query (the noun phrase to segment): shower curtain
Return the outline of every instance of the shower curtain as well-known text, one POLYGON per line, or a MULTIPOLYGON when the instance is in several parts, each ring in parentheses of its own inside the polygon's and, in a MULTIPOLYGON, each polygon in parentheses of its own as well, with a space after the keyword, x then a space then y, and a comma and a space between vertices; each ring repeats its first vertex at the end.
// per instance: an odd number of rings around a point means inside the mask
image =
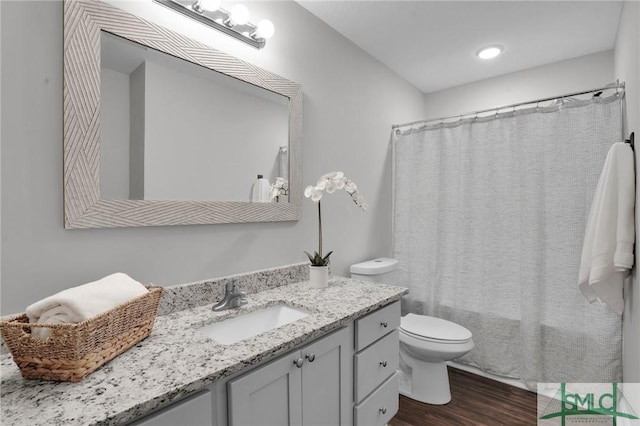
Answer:
POLYGON ((525 109, 396 132, 392 136, 394 155, 394 255, 400 262, 400 278, 411 290, 403 301, 403 315, 410 312, 440 317, 459 323, 472 331, 475 348, 459 361, 499 375, 520 379, 533 390, 538 382, 620 382, 622 377, 622 319, 602 303, 588 304, 578 289, 578 274, 584 230, 594 192, 608 150, 612 144, 622 140, 622 96, 616 95, 586 100, 566 99, 548 107, 525 109))

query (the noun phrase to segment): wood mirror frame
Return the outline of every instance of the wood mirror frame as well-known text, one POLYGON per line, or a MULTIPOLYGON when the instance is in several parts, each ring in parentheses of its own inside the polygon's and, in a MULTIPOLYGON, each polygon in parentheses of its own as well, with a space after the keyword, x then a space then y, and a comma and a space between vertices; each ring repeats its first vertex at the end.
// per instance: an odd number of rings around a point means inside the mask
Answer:
POLYGON ((302 188, 301 176, 302 100, 302 87, 298 84, 177 33, 97 0, 64 0, 64 228, 94 228, 287 221, 299 220, 301 212, 302 188), (229 201, 170 201, 148 200, 114 200, 101 198, 100 81, 100 31, 105 31, 132 41, 285 96, 289 99, 289 203, 260 203, 229 201))

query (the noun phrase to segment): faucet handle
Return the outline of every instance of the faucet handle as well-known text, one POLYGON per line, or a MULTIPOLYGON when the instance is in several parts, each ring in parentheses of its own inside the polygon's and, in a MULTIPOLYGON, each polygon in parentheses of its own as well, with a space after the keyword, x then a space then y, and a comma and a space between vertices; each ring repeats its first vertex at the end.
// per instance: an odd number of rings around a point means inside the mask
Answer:
POLYGON ((248 304, 248 301, 245 294, 244 296, 239 296, 235 297, 229 302, 229 306, 233 308, 238 308, 241 306, 248 304))
POLYGON ((226 293, 235 293, 236 291, 236 282, 234 279, 226 284, 226 293))

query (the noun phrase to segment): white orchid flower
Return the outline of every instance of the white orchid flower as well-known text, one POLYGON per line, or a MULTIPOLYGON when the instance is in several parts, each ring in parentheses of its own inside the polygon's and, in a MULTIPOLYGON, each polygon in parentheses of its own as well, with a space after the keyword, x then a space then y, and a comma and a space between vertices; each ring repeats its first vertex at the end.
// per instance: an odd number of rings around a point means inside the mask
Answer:
POLYGON ((357 187, 355 183, 353 181, 349 180, 347 180, 344 187, 345 189, 348 193, 352 194, 357 191, 357 187))
POLYGON ((337 190, 345 189, 351 196, 355 204, 366 210, 367 204, 363 196, 357 193, 357 185, 352 181, 346 178, 341 170, 323 174, 318 180, 316 186, 308 186, 305 190, 305 196, 312 199, 315 202, 319 201, 322 197, 324 190, 328 193, 333 193, 337 190))
POLYGON ((337 172, 330 172, 321 176, 319 180, 330 180, 334 178, 337 172))
POLYGON ((322 198, 323 192, 317 187, 315 187, 310 185, 305 188, 304 193, 305 197, 310 198, 311 198, 312 201, 317 202, 322 198))
POLYGON ((270 197, 272 200, 282 195, 288 195, 288 180, 282 177, 277 177, 275 183, 271 185, 270 192, 270 197))
POLYGON ((355 204, 360 207, 364 210, 368 207, 367 203, 365 199, 360 193, 356 192, 352 194, 352 198, 355 204))
POLYGON ((313 190, 314 192, 314 187, 311 185, 310 185, 306 187, 304 191, 304 196, 307 198, 311 197, 313 190))
POLYGON ((325 179, 319 179, 317 183, 316 184, 315 188, 321 191, 324 190, 325 190, 327 183, 328 185, 329 180, 325 179))
POLYGON ((333 193, 337 189, 337 185, 335 181, 331 180, 329 180, 326 185, 325 189, 327 193, 333 193))

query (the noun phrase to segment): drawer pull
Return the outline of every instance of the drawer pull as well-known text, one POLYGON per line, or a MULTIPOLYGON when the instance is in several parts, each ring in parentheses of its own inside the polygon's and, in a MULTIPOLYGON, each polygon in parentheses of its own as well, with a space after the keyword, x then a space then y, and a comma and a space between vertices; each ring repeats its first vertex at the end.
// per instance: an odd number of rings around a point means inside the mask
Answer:
POLYGON ((382 367, 386 367, 387 365, 387 361, 385 360, 383 361, 381 361, 380 364, 382 367))
POLYGON ((293 361, 293 363, 297 366, 295 367, 301 368, 303 366, 304 360, 302 358, 298 358, 298 359, 293 361))
POLYGON ((316 356, 315 355, 314 353, 310 353, 312 354, 308 354, 307 353, 306 358, 309 362, 313 362, 314 361, 316 356))
POLYGON ((380 324, 383 328, 387 328, 388 327, 388 323, 387 321, 382 321, 380 324))
POLYGON ((384 408, 380 408, 379 410, 382 414, 386 414, 387 410, 386 407, 382 407, 384 408))

